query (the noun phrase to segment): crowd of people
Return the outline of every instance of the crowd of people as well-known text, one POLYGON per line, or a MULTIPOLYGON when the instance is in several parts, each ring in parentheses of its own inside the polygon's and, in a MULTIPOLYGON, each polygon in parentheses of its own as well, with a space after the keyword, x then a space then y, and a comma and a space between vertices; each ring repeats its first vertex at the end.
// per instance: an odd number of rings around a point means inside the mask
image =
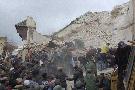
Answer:
POLYGON ((123 81, 124 83, 124 78, 126 78, 127 69, 126 69, 129 62, 129 60, 128 60, 130 55, 131 55, 132 50, 132 46, 130 45, 128 45, 122 41, 120 41, 117 46, 119 46, 115 49, 116 48, 109 48, 109 43, 108 43, 104 46, 102 47, 100 52, 99 55, 98 62, 97 60, 98 68, 99 70, 103 70, 107 68, 115 68, 113 69, 119 68, 117 69, 118 73, 117 72, 118 76, 117 90, 125 90, 125 87, 123 81))
MULTIPOLYGON (((119 47, 115 48, 112 48, 108 46, 111 44, 107 43, 100 47, 102 48, 100 48, 96 49, 92 48, 86 53, 86 56, 80 58, 81 64, 85 67, 86 73, 86 77, 87 75, 87 71, 89 70, 86 70, 92 68, 96 68, 97 72, 95 71, 94 73, 100 72, 98 71, 105 71, 110 68, 111 70, 111 68, 115 71, 116 69, 118 76, 118 84, 116 81, 117 85, 117 90, 125 90, 125 87, 123 81, 124 83, 124 78, 126 78, 127 69, 126 69, 129 62, 129 60, 128 60, 130 55, 132 51, 132 46, 130 45, 128 45, 122 41, 120 41, 117 46, 119 47), (96 65, 95 67, 93 66, 96 65)), ((106 79, 105 82, 107 79, 108 85, 107 83, 105 84, 104 80, 100 80, 102 81, 102 88, 104 88, 103 90, 110 90, 111 87, 109 86, 112 84, 108 83, 111 81, 111 76, 107 75, 108 76, 106 77, 106 75, 104 76, 104 74, 100 73, 102 74, 101 76, 106 78, 103 78, 106 79), (109 87, 106 89, 103 87, 109 87), (103 84, 104 82, 104 86, 103 84)), ((96 76, 97 79, 99 77, 97 76, 96 76)), ((127 42, 132 42, 130 41, 129 41, 127 42)), ((100 87, 101 86, 97 87, 100 88, 100 87)), ((93 90, 91 89, 90 89, 88 90, 93 90)), ((100 74, 99 76, 100 78, 100 74)))
POLYGON ((127 45, 123 42, 122 41, 118 43, 118 48, 116 49, 109 48, 109 43, 108 43, 100 48, 96 49, 95 48, 91 48, 84 56, 78 56, 77 59, 80 63, 80 65, 76 64, 74 66, 68 65, 70 68, 72 72, 72 77, 69 77, 69 72, 67 75, 67 70, 62 67, 58 66, 58 62, 62 64, 63 64, 63 62, 57 59, 65 59, 65 57, 68 57, 67 61, 69 60, 75 60, 70 54, 72 53, 64 54, 62 54, 66 51, 62 51, 60 55, 57 55, 56 48, 52 55, 50 52, 52 51, 47 51, 47 49, 43 49, 39 51, 32 51, 30 55, 30 59, 28 58, 24 61, 23 62, 22 58, 14 55, 9 55, 7 58, 5 54, 3 54, 0 58, 0 90, 51 90, 68 90, 67 85, 68 85, 67 81, 73 81, 74 83, 74 87, 73 85, 72 90, 111 90, 111 76, 102 72, 100 75, 97 75, 97 70, 101 71, 106 69, 107 68, 113 68, 117 66, 118 68, 118 78, 119 82, 118 87, 119 85, 118 90, 124 90, 123 77, 124 79, 124 72, 128 63, 128 58, 131 51, 131 46, 127 45), (64 58, 60 56, 64 55, 65 55, 64 58))

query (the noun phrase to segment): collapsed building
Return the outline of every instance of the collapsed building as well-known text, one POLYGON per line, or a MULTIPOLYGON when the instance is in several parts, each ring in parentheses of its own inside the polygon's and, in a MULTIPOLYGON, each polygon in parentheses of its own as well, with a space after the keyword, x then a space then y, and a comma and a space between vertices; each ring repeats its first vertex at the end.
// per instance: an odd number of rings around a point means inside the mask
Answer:
POLYGON ((115 47, 119 41, 124 41, 131 40, 132 38, 132 29, 133 23, 130 21, 133 21, 129 18, 131 18, 131 12, 129 9, 130 5, 131 7, 130 3, 126 3, 122 5, 119 5, 115 6, 113 10, 111 12, 107 11, 99 12, 88 12, 81 16, 77 18, 68 25, 59 31, 54 34, 54 36, 58 38, 62 38, 64 42, 70 42, 70 41, 74 42, 75 39, 78 39, 84 42, 84 47, 86 48, 90 48, 88 47, 92 46, 96 48, 100 46, 103 42, 107 42, 111 44, 112 47, 115 47))
POLYGON ((29 48, 34 46, 34 47, 39 45, 44 44, 44 45, 48 43, 50 40, 50 38, 44 35, 44 36, 37 32, 36 29, 36 23, 33 19, 33 18, 28 16, 27 19, 15 25, 17 32, 22 39, 23 43, 23 47, 21 51, 21 56, 22 54, 21 58, 22 57, 24 61, 26 56, 26 55, 28 52, 28 50, 29 48))
MULTIPOLYGON (((131 2, 129 2, 122 5, 119 5, 115 6, 113 10, 109 12, 110 11, 96 12, 88 12, 81 16, 77 18, 68 25, 59 31, 54 33, 51 37, 44 36, 40 34, 36 31, 36 23, 33 19, 32 17, 27 17, 27 19, 15 25, 16 28, 19 35, 22 39, 24 43, 24 46, 29 46, 33 44, 39 45, 43 44, 47 44, 50 40, 56 41, 57 44, 62 45, 62 49, 64 44, 65 45, 72 47, 69 51, 72 52, 72 55, 77 56, 81 55, 83 52, 83 54, 92 46, 95 48, 99 48, 102 43, 110 43, 111 45, 111 47, 116 47, 118 42, 121 41, 127 42, 128 40, 132 40, 133 34, 131 33, 134 33, 133 28, 134 24, 132 20, 133 20, 133 10, 131 9, 133 6, 131 2)), ((28 52, 26 48, 25 50, 23 47, 23 53, 24 53, 22 57, 25 58, 26 53, 28 52)))
POLYGON ((19 36, 23 39, 21 40, 25 43, 24 44, 30 43, 43 44, 47 44, 50 40, 49 36, 45 35, 42 35, 36 31, 36 23, 33 19, 33 18, 28 16, 27 19, 15 25, 16 29, 17 29, 17 33, 19 33, 19 36))

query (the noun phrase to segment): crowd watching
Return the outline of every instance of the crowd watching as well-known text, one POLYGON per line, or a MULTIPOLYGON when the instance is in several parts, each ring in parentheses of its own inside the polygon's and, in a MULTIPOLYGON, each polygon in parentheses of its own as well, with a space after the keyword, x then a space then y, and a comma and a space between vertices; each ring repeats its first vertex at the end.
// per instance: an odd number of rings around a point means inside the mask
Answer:
POLYGON ((100 73, 100 75, 96 75, 98 74, 96 73, 104 70, 106 70, 109 68, 114 68, 118 67, 118 82, 119 80, 118 86, 118 90, 125 90, 124 87, 123 80, 125 75, 124 73, 126 69, 128 63, 128 59, 131 51, 131 46, 127 45, 122 41, 118 43, 118 47, 116 48, 111 48, 109 47, 110 43, 107 43, 100 48, 90 48, 90 50, 83 56, 78 56, 76 60, 80 62, 80 65, 75 64, 73 67, 72 72, 72 77, 69 77, 64 70, 63 67, 57 67, 54 57, 53 60, 49 59, 50 58, 49 54, 47 50, 36 51, 32 51, 30 55, 31 59, 27 58, 26 57, 26 61, 23 61, 22 58, 14 55, 9 55, 11 56, 6 57, 5 52, 0 56, 0 90, 66 90, 70 89, 66 87, 68 87, 67 81, 72 81, 74 82, 74 86, 70 88, 72 88, 72 90, 111 90, 111 76, 110 74, 100 73))

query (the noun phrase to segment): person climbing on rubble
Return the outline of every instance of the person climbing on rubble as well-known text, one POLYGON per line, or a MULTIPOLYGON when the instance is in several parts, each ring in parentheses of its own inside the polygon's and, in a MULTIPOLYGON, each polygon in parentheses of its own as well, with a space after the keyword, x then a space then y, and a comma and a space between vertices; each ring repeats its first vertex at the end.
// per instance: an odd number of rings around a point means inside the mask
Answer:
POLYGON ((125 90, 123 81, 124 75, 124 70, 126 69, 128 61, 129 55, 131 50, 131 46, 130 46, 126 44, 122 41, 121 40, 118 44, 118 47, 116 51, 115 56, 116 61, 115 62, 118 66, 118 88, 117 86, 118 90, 125 90))
POLYGON ((80 63, 80 68, 82 68, 83 72, 86 72, 86 65, 88 61, 86 58, 85 54, 84 56, 80 56, 79 55, 78 60, 80 63))
POLYGON ((89 69, 91 72, 92 73, 95 75, 97 75, 96 72, 97 72, 96 65, 94 61, 94 59, 89 59, 86 65, 85 66, 86 73, 89 69))
POLYGON ((115 56, 116 48, 110 48, 109 52, 106 57, 107 58, 108 66, 109 68, 113 68, 115 65, 115 56))
POLYGON ((100 72, 101 71, 107 68, 108 67, 107 64, 107 60, 106 55, 107 55, 109 51, 109 47, 110 43, 105 43, 107 44, 103 44, 101 47, 101 51, 99 55, 99 61, 98 61, 100 69, 99 67, 100 72))

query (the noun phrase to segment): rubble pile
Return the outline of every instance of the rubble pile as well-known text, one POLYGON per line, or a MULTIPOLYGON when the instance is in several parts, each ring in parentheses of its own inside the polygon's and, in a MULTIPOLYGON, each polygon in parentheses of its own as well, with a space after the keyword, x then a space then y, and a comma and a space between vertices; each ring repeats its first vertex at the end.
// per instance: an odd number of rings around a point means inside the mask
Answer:
POLYGON ((103 42, 107 42, 111 43, 112 48, 113 47, 117 46, 116 45, 119 41, 123 41, 130 40, 132 36, 131 31, 132 23, 130 23, 129 18, 129 3, 124 3, 126 4, 116 6, 111 12, 106 11, 100 12, 88 12, 70 23, 70 24, 58 32, 57 32, 53 35, 56 37, 63 38, 65 42, 74 41, 75 39, 79 39, 84 42, 86 48, 88 48, 90 46, 99 47, 103 42))

